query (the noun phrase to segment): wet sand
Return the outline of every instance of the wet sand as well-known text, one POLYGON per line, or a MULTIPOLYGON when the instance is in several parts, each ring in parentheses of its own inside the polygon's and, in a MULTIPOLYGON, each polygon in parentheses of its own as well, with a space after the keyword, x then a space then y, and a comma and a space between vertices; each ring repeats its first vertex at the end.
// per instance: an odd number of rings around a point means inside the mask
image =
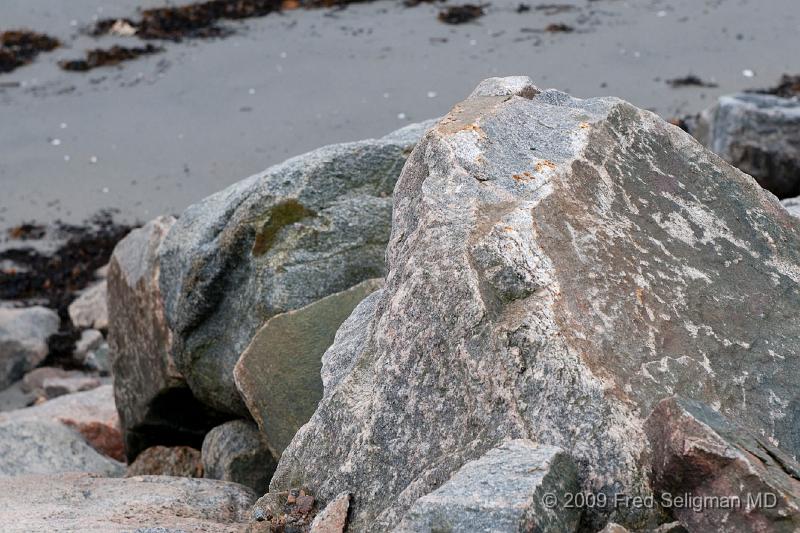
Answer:
POLYGON ((0 29, 27 28, 59 37, 65 47, 40 56, 32 63, 0 78, 0 230, 27 220, 80 222, 102 208, 118 208, 123 221, 145 220, 162 213, 177 213, 193 202, 274 163, 325 144, 379 136, 408 123, 442 115, 485 77, 527 73, 543 87, 554 87, 581 96, 616 95, 668 117, 699 111, 720 95, 745 88, 773 86, 783 72, 800 72, 800 4, 795 0, 560 1, 576 8, 549 16, 537 9, 517 14, 518 1, 493 1, 481 19, 453 27, 436 20, 442 4, 423 4, 413 8, 388 0, 338 9, 295 11, 225 24, 237 32, 228 38, 165 43, 165 52, 120 65, 81 73, 61 71, 58 60, 80 58, 86 49, 117 44, 141 46, 139 39, 112 37, 92 38, 78 31, 97 17, 136 17, 136 7, 163 6, 163 0, 119 0, 99 11, 100 0, 28 0, 0 3, 0 29), (714 88, 671 88, 665 81, 692 74, 718 85, 714 88), (540 30, 557 22, 575 27, 572 33, 547 33, 540 30))

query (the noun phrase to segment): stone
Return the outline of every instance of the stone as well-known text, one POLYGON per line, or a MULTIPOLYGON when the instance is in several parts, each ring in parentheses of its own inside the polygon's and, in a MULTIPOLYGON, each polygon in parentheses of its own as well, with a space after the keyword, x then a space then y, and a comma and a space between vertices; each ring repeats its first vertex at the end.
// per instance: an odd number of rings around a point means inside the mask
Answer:
POLYGON ((781 203, 788 212, 794 216, 800 218, 800 196, 798 197, 782 200, 781 203))
POLYGON ((311 524, 310 533, 344 533, 347 523, 347 518, 352 495, 348 492, 343 492, 335 498, 321 511, 316 516, 311 524))
POLYGON ((234 482, 250 487, 258 494, 264 494, 268 489, 269 482, 277 464, 258 428, 253 422, 242 420, 234 420, 216 427, 207 434, 203 442, 202 451, 202 458, 204 477, 234 482))
POLYGON ((76 343, 73 357, 79 365, 84 363, 91 353, 101 348, 105 341, 103 335, 99 330, 93 329, 86 329, 81 332, 81 336, 76 343))
POLYGON ((653 460, 653 486, 657 501, 675 502, 677 497, 688 494, 699 502, 725 498, 729 503, 701 505, 699 512, 691 505, 671 505, 675 517, 691 531, 738 531, 787 532, 800 530, 800 464, 764 438, 755 435, 740 425, 733 423, 705 404, 677 397, 672 397, 661 401, 647 420, 645 427, 652 446, 653 460))
POLYGON ((147 476, 128 478, 100 478, 84 474, 69 474, 26 476, 0 479, 0 520, 6 533, 47 533, 55 531, 100 531, 110 533, 129 533, 133 531, 168 533, 188 532, 239 533, 246 527, 247 514, 256 496, 247 488, 236 484, 213 480, 158 476, 147 476))
POLYGON ((97 451, 120 462, 124 460, 122 436, 119 425, 119 418, 114 403, 113 389, 111 385, 104 385, 90 391, 77 393, 59 397, 31 407, 0 413, 0 422, 15 420, 41 420, 59 422, 74 429, 83 436, 84 440, 97 451))
POLYGON ((47 339, 59 329, 60 320, 56 311, 40 306, 25 308, 0 308, 0 389, 4 389, 20 378, 27 372, 44 360, 48 353, 47 339))
MULTIPOLYGON (((317 410, 284 451, 269 488, 272 493, 305 486, 322 502, 352 490, 351 531, 382 532, 399 523, 412 504, 444 483, 458 468, 512 437, 563 448, 576 462, 582 491, 593 494, 651 497, 649 447, 643 423, 659 400, 677 393, 714 405, 794 455, 800 454, 800 322, 794 319, 800 306, 800 226, 772 195, 676 127, 617 98, 578 99, 546 89, 533 96, 476 96, 459 104, 418 142, 395 186, 392 233, 387 250, 388 271, 384 289, 363 301, 341 328, 330 350, 342 371, 333 373, 317 410)), ((586 527, 600 529, 610 520, 634 530, 657 519, 650 508, 586 509, 586 527)), ((521 94, 537 93, 531 81, 521 94)))
POLYGON ((752 176, 764 187, 780 198, 786 198, 800 195, 800 100, 780 97, 766 94, 740 93, 720 97, 715 106, 701 113, 693 133, 704 145, 733 165, 752 176))
POLYGON ((372 279, 360 283, 344 291, 330 295, 302 308, 277 315, 269 319, 258 331, 249 345, 244 351, 234 369, 235 382, 252 416, 257 423, 275 457, 279 457, 299 428, 309 420, 323 394, 323 384, 320 376, 323 355, 333 342, 338 328, 362 299, 382 286, 382 279, 372 279))
POLYGON ((630 531, 625 527, 615 523, 609 523, 602 529, 600 533, 630 533, 630 531))
POLYGON ((382 138, 324 147, 281 163, 192 205, 179 218, 160 249, 161 285, 168 320, 174 334, 173 351, 176 363, 197 398, 218 410, 245 417, 250 415, 234 383, 233 368, 259 328, 272 316, 300 308, 329 295, 385 274, 384 253, 390 230, 393 187, 409 153, 429 124, 412 125, 382 138))
POLYGON ((117 244, 110 260, 108 272, 108 305, 110 316, 108 337, 110 350, 109 355, 114 379, 116 404, 124 434, 127 458, 132 461, 140 451, 154 445, 186 445, 199 448, 205 435, 209 430, 227 419, 197 401, 192 394, 170 355, 171 333, 166 321, 159 284, 160 269, 158 261, 158 250, 167 232, 174 223, 173 217, 160 217, 133 231, 117 244))
POLYGON ((418 499, 411 507, 393 533, 430 533, 438 531, 448 531, 454 533, 468 533, 478 531, 510 532, 530 531, 575 532, 581 516, 580 508, 547 507, 546 494, 562 499, 566 493, 575 494, 579 489, 575 464, 561 449, 553 446, 540 446, 528 440, 520 439, 506 442, 488 452, 478 459, 466 463, 452 477, 436 490, 418 499))
POLYGON ((78 375, 63 377, 48 377, 43 380, 43 384, 44 395, 49 399, 55 398, 59 396, 86 391, 99 387, 102 382, 96 377, 78 373, 78 375))
POLYGON ((158 475, 182 477, 203 477, 203 466, 200 451, 186 446, 167 447, 163 446, 154 446, 142 451, 128 467, 126 475, 130 477, 144 475, 158 475))
POLYGON ((99 330, 104 330, 108 329, 109 317, 107 306, 107 282, 103 280, 91 286, 82 292, 68 307, 68 314, 74 326, 81 329, 87 328, 91 328, 99 330))
POLYGON ((50 474, 64 472, 88 472, 106 476, 120 476, 123 472, 123 465, 101 454, 86 443, 82 436, 76 431, 58 422, 40 419, 15 419, 0 423, 0 477, 15 476, 30 474, 50 474))

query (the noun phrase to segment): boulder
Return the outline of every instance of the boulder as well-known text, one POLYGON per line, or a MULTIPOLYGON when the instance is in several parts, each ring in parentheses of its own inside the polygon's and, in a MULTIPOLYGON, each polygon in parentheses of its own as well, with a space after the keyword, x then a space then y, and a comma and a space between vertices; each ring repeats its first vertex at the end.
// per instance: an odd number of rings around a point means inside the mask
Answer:
POLYGON ((80 370, 67 370, 57 367, 39 367, 26 374, 20 382, 22 390, 33 395, 40 400, 51 398, 71 393, 90 390, 101 385, 101 380, 80 370))
POLYGON ((109 335, 110 357, 114 378, 116 404, 124 432, 127 457, 132 461, 141 450, 154 445, 186 445, 199 448, 206 432, 227 419, 196 401, 170 355, 171 333, 165 319, 159 283, 160 270, 157 258, 157 252, 165 235, 174 222, 173 217, 159 217, 132 232, 117 244, 110 260, 108 278, 109 335))
POLYGON ((78 431, 87 443, 102 454, 120 461, 124 460, 122 435, 119 426, 119 418, 114 403, 112 385, 104 385, 90 391, 66 395, 31 407, 0 413, 0 422, 16 420, 39 420, 59 422, 78 431))
POLYGON ((251 414, 264 435, 274 455, 278 458, 299 428, 309 420, 323 394, 323 385, 320 375, 323 355, 333 342, 338 328, 362 299, 382 286, 382 279, 372 279, 360 283, 344 291, 330 295, 300 309, 273 316, 258 331, 241 356, 234 370, 235 383, 251 414))
POLYGON ((48 353, 47 339, 59 329, 60 319, 55 311, 39 306, 25 308, 0 308, 0 389, 4 389, 20 378, 39 363, 44 360, 48 353))
POLYGON ((30 476, 0 479, 0 523, 6 533, 48 533, 54 531, 100 531, 110 533, 141 531, 164 533, 192 532, 240 533, 245 527, 247 513, 256 496, 247 488, 235 484, 212 480, 157 476, 146 476, 130 478, 100 478, 84 474, 61 474, 30 476))
POLYGON ((129 477, 145 475, 160 475, 182 477, 203 477, 203 468, 200 451, 186 446, 167 447, 163 446, 156 446, 144 449, 128 467, 126 474, 129 477))
POLYGON ((234 420, 216 427, 207 434, 203 442, 202 450, 202 458, 204 477, 239 483, 251 488, 258 494, 264 494, 268 489, 269 482, 277 464, 257 426, 253 422, 242 420, 234 420))
POLYGON ((800 531, 800 465, 768 441, 731 422, 716 411, 702 403, 672 396, 660 402, 646 421, 646 430, 653 449, 653 487, 658 501, 668 508, 691 531, 716 532, 738 531, 787 532, 800 531), (688 494, 692 500, 681 501, 688 494))
POLYGON ((88 445, 80 433, 58 422, 41 419, 15 419, 0 423, 0 477, 17 476, 31 474, 50 474, 64 472, 87 472, 107 476, 118 476, 123 474, 124 468, 122 464, 103 455, 88 445))
POLYGON ((780 97, 767 94, 740 93, 720 97, 715 105, 701 114, 693 131, 694 135, 707 147, 738 168, 754 177, 764 187, 780 198, 800 196, 800 100, 780 97))
POLYGON ((93 329, 86 329, 81 332, 81 336, 76 343, 73 357, 78 364, 84 364, 91 353, 101 348, 105 342, 103 335, 99 330, 93 329))
MULTIPOLYGON (((416 499, 436 489, 466 462, 479 457, 508 438, 523 438, 562 448, 576 460, 582 491, 607 495, 650 496, 648 445, 642 422, 659 400, 676 393, 715 405, 794 454, 800 453, 800 322, 794 319, 800 306, 800 224, 750 178, 711 153, 678 128, 617 98, 576 99, 554 90, 538 91, 530 81, 513 95, 472 97, 458 105, 421 139, 409 159, 395 188, 392 232, 387 251, 388 272, 384 289, 363 301, 343 325, 329 351, 343 371, 333 373, 317 410, 284 452, 270 486, 271 493, 304 486, 323 502, 353 490, 350 531, 384 531, 397 524, 416 499)), ((601 528, 609 519, 635 530, 653 518, 651 509, 588 509, 587 527, 601 528)))
POLYGON ((109 316, 107 306, 107 281, 103 280, 91 286, 82 292, 68 307, 68 314, 73 324, 78 328, 89 328, 106 330, 108 328, 109 316))
POLYGON ((344 492, 339 495, 315 516, 310 528, 310 533, 341 533, 345 532, 350 502, 352 495, 348 492, 344 492))
POLYGON ((394 533, 431 533, 441 531, 456 533, 468 533, 479 531, 505 532, 536 531, 560 533, 577 531, 582 509, 550 504, 548 498, 564 501, 564 494, 576 494, 579 490, 576 465, 559 447, 540 446, 528 440, 520 439, 506 442, 477 459, 466 463, 447 481, 433 492, 417 500, 411 507, 394 533))
POLYGON ((384 274, 384 253, 390 230, 393 188, 405 160, 428 124, 412 125, 383 138, 324 147, 281 163, 207 198, 185 210, 161 246, 161 284, 168 319, 174 335, 173 353, 178 367, 198 399, 219 410, 245 417, 250 415, 234 383, 233 368, 263 322, 278 314, 298 309, 324 297, 384 274))

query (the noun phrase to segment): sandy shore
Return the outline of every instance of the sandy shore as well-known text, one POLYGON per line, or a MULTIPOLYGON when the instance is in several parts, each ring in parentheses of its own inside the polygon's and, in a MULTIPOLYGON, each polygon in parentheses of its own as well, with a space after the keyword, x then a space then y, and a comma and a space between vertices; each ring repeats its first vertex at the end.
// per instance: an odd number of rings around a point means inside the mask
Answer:
POLYGON ((138 47, 137 39, 112 38, 92 39, 78 31, 97 17, 135 16, 135 7, 163 5, 161 0, 120 0, 100 10, 98 0, 31 0, 0 3, 1 29, 25 27, 57 36, 66 46, 0 78, 0 229, 28 220, 78 222, 102 208, 118 208, 125 220, 144 220, 161 213, 177 213, 191 203, 269 165, 324 144, 378 136, 410 122, 442 115, 480 80, 493 75, 528 74, 542 86, 564 89, 581 96, 611 94, 669 117, 702 109, 720 94, 773 84, 782 73, 799 71, 800 13, 796 0, 769 0, 565 1, 576 8, 550 16, 537 9, 517 14, 518 1, 493 1, 482 19, 459 26, 446 26, 435 19, 440 6, 428 4, 409 9, 394 1, 380 1, 339 10, 297 11, 229 24, 237 33, 229 38, 166 44, 166 52, 112 68, 98 69, 85 74, 60 71, 57 60, 80 57, 84 49, 126 42, 138 47), (671 88, 664 81, 692 73, 718 84, 717 88, 671 88), (553 22, 574 26, 573 33, 547 33, 539 31, 553 22))

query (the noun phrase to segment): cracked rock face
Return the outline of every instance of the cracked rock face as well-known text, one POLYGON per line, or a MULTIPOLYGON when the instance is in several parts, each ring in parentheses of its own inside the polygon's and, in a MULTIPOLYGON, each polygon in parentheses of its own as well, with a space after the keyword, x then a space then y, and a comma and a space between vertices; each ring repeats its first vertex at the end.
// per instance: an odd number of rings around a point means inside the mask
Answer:
POLYGON ((323 297, 385 274, 384 255, 390 231, 392 192, 401 169, 415 143, 430 124, 418 124, 402 129, 381 139, 328 146, 294 158, 240 182, 186 209, 170 232, 160 250, 161 282, 168 320, 173 332, 173 353, 178 366, 197 398, 216 409, 246 417, 250 416, 234 384, 233 367, 259 327, 272 316, 310 304, 323 297))
POLYGON ((657 500, 668 502, 688 493, 698 500, 695 504, 701 511, 697 511, 690 505, 675 505, 673 513, 692 531, 733 531, 792 532, 800 530, 800 465, 774 446, 721 416, 718 412, 701 403, 676 397, 661 401, 646 422, 646 430, 653 447, 653 484, 657 500), (728 503, 702 505, 700 498, 726 498, 728 503))
MULTIPOLYGON (((703 401, 745 424, 791 454, 800 453, 800 401, 796 384, 800 378, 800 323, 793 318, 800 307, 800 224, 752 180, 655 115, 613 98, 578 100, 557 91, 537 91, 530 81, 510 95, 494 79, 454 109, 422 138, 410 157, 396 186, 386 288, 362 302, 340 331, 329 352, 345 371, 329 375, 321 404, 284 453, 270 487, 273 492, 304 485, 324 503, 346 489, 354 492, 351 531, 382 531, 398 523, 413 501, 442 485, 459 467, 511 437, 562 447, 576 459, 581 485, 587 491, 649 495, 648 463, 643 421, 658 401, 675 393, 703 401)), ((607 518, 633 527, 648 518, 643 510, 623 510, 593 519, 600 528, 607 518)))

